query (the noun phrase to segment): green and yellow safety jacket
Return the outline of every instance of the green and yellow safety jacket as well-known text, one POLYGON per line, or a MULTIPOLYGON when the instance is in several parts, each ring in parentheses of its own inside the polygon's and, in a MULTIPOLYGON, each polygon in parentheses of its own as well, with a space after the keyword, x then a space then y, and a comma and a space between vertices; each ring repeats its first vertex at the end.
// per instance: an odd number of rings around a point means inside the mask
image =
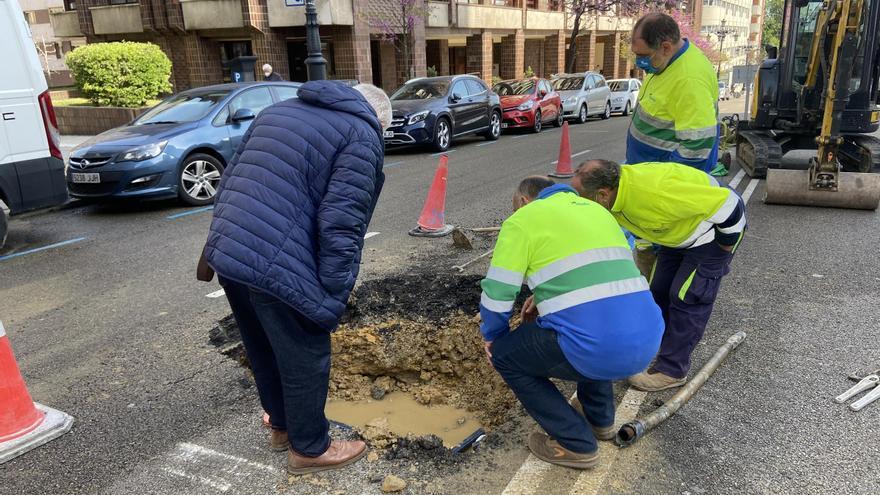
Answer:
POLYGON ((630 125, 627 140, 626 163, 659 162, 673 162, 685 164, 708 172, 717 165, 719 134, 717 105, 719 90, 715 72, 710 62, 696 46, 685 40, 685 44, 661 73, 648 75, 640 89, 639 100, 630 125))
POLYGON ((740 241, 746 225, 745 208, 741 198, 735 191, 719 184, 715 178, 702 171, 675 163, 641 163, 621 166, 621 174, 616 199, 611 210, 620 225, 638 237, 659 245, 674 248, 692 248, 714 241, 726 246, 734 246, 740 241))
POLYGON ((517 211, 503 223, 487 275, 481 284, 483 289, 480 308, 482 320, 481 330, 486 341, 494 341, 509 332, 509 321, 514 303, 525 280, 533 293, 539 314, 537 325, 557 332, 560 347, 571 365, 586 377, 601 380, 621 379, 644 370, 657 352, 664 329, 662 315, 634 261, 627 240, 612 216, 598 204, 582 198, 568 185, 560 184, 544 189, 537 199, 517 211))

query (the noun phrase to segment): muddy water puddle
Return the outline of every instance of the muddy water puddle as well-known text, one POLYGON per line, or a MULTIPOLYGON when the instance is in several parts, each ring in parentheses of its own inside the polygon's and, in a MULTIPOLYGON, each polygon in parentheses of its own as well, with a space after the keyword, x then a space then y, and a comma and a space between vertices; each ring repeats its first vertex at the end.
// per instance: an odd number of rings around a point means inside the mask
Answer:
POLYGON ((393 392, 386 395, 380 400, 363 400, 355 401, 333 400, 328 401, 325 411, 328 418, 348 425, 360 431, 379 425, 399 437, 420 437, 434 434, 439 437, 447 448, 455 447, 481 426, 474 415, 465 410, 446 405, 427 406, 419 403, 411 395, 400 392, 393 392))

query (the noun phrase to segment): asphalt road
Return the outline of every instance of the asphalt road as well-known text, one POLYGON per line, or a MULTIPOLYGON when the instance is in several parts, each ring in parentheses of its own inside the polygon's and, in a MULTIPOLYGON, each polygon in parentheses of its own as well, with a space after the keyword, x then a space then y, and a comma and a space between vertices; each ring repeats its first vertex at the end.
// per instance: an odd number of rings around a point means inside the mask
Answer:
MULTIPOLYGON (((194 281, 194 266, 210 221, 210 213, 166 204, 88 205, 14 220, 3 256, 67 241, 77 241, 48 250, 0 260, 0 313, 34 399, 72 414, 77 420, 71 433, 0 467, 0 493, 29 494, 60 493, 379 493, 371 479, 390 471, 411 481, 408 493, 502 493, 527 459, 524 436, 534 424, 521 415, 502 429, 500 442, 443 471, 425 463, 360 463, 346 472, 290 481, 283 473, 283 458, 265 451, 255 392, 244 370, 209 345, 207 331, 229 311, 224 298, 205 297, 220 287, 194 281)), ((878 213, 762 205, 763 183, 744 178, 736 189, 753 191, 748 206, 750 229, 725 282, 709 329, 693 360, 699 367, 730 334, 743 329, 750 336, 685 409, 636 445, 620 451, 604 448, 605 469, 584 475, 564 469, 544 469, 529 475, 536 493, 879 493, 880 481, 875 468, 880 437, 876 426, 880 403, 856 414, 830 400, 852 384, 845 378, 851 371, 880 368, 878 338, 880 275, 875 255, 880 221, 878 213)), ((478 138, 457 143, 449 155, 447 222, 471 227, 497 225, 509 212, 511 191, 521 176, 552 171, 561 132, 550 128, 541 135, 506 135, 493 144, 478 138)), ((367 241, 362 279, 377 278, 389 272, 428 267, 441 270, 478 253, 455 254, 448 240, 414 239, 405 234, 414 224, 439 158, 421 150, 401 150, 386 156, 387 182, 369 231, 379 233, 367 241)), ((578 157, 623 158, 626 118, 571 126, 572 150, 578 157)), ((670 394, 651 394, 634 406, 644 414, 670 394)), ((485 263, 476 263, 473 273, 485 270, 485 263)))

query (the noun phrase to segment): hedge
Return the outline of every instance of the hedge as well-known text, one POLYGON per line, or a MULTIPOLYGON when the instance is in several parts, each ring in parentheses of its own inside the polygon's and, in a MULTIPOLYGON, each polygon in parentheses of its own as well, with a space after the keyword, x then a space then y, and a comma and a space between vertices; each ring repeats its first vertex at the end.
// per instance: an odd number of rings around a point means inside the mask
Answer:
POLYGON ((172 88, 170 81, 172 63, 155 43, 123 42, 96 43, 84 45, 73 50, 66 57, 66 62, 82 95, 98 106, 140 107, 160 94, 170 92, 172 88))

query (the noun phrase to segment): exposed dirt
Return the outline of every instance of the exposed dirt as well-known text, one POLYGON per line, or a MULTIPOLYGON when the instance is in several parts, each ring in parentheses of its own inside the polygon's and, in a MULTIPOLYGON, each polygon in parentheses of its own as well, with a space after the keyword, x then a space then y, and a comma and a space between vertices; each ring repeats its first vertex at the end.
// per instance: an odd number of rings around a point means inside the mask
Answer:
MULTIPOLYGON (((398 275, 365 282, 358 287, 352 297, 339 329, 332 336, 332 360, 330 398, 348 400, 378 399, 393 390, 408 393, 424 405, 446 404, 471 411, 488 430, 503 423, 515 402, 514 396, 486 359, 479 330, 478 310, 480 293, 479 276, 430 273, 398 275)), ((234 320, 229 317, 221 321, 210 333, 211 342, 223 352, 247 365, 244 353, 235 343, 240 340, 234 320)), ((377 447, 392 447, 391 456, 402 442, 376 431, 361 431, 377 447)))

